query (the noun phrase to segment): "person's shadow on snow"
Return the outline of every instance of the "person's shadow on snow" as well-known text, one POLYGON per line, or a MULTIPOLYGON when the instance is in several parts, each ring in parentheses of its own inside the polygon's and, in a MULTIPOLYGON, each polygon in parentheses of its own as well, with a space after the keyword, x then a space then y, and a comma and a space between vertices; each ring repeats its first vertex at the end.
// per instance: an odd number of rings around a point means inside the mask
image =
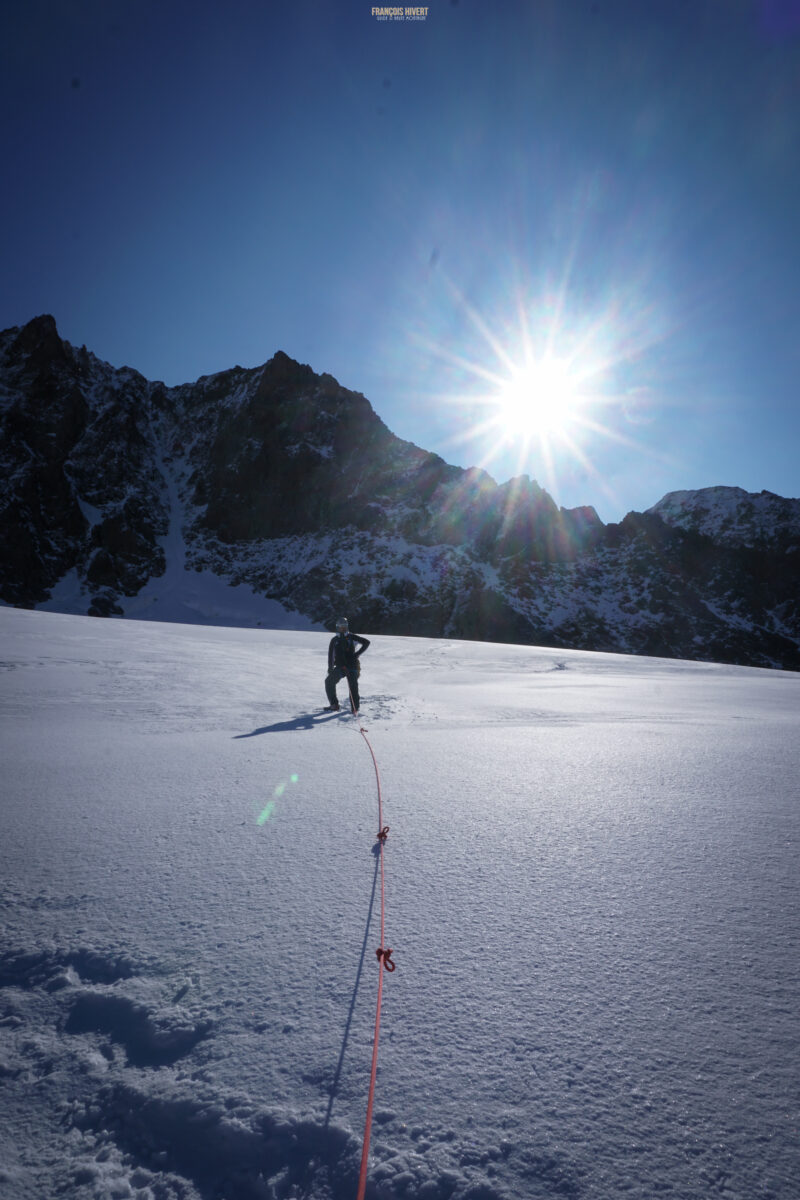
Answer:
POLYGON ((340 713, 334 712, 333 713, 311 714, 305 714, 293 719, 258 728, 246 734, 234 735, 234 740, 253 737, 272 732, 284 732, 310 730, 316 726, 339 718, 340 713))

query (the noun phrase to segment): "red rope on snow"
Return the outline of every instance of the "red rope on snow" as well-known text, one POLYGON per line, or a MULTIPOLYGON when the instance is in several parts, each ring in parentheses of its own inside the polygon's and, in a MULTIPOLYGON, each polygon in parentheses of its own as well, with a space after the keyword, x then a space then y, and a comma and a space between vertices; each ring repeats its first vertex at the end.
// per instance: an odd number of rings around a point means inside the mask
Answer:
POLYGON ((396 968, 396 964, 391 960, 392 948, 384 948, 385 938, 385 884, 384 853, 389 827, 383 825, 381 785, 377 761, 365 730, 362 726, 359 731, 364 738, 371 755, 375 771, 377 788, 379 825, 378 841, 379 845, 381 888, 380 946, 376 951, 379 967, 379 975, 370 1082, 357 1196, 357 1200, 364 1200, 367 1179, 368 1159, 377 1071, 384 969, 392 973, 396 968))

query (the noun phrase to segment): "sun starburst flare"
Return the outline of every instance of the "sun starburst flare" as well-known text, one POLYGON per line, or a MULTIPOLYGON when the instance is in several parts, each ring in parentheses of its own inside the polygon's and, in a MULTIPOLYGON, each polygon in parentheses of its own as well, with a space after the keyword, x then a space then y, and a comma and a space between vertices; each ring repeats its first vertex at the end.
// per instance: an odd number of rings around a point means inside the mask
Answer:
POLYGON ((459 430, 451 435, 452 443, 474 445, 480 466, 490 471, 496 461, 512 459, 517 474, 534 473, 557 495, 560 475, 576 467, 586 474, 613 500, 613 491, 596 465, 600 443, 614 443, 650 457, 664 457, 627 430, 636 423, 629 416, 633 403, 641 407, 648 388, 619 384, 631 361, 662 338, 664 333, 638 309, 625 314, 618 303, 590 318, 571 315, 564 295, 544 300, 517 297, 515 321, 498 330, 448 281, 449 292, 488 351, 485 360, 476 354, 474 343, 466 355, 428 338, 420 340, 433 357, 448 365, 461 387, 436 399, 458 407, 462 416, 459 430))

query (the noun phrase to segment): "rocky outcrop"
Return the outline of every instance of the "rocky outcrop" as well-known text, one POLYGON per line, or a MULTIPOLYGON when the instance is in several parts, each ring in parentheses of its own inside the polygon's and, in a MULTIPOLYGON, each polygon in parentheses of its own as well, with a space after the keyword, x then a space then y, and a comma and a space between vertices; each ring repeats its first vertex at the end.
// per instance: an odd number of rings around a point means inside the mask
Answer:
POLYGON ((707 536, 716 544, 748 549, 765 548, 774 551, 790 551, 800 544, 800 502, 784 498, 765 490, 758 493, 749 493, 738 487, 717 486, 693 491, 670 492, 648 511, 659 516, 667 525, 707 536))
POLYGON ((800 664, 800 502, 724 488, 670 494, 645 514, 630 514, 618 525, 603 526, 592 508, 565 510, 527 476, 499 486, 483 471, 461 469, 391 434, 364 397, 278 352, 263 368, 230 370, 170 389, 127 368, 117 370, 60 339, 52 317, 0 333, 0 453, 5 483, 0 508, 0 598, 11 605, 42 604, 67 575, 74 579, 78 610, 99 615, 123 614, 140 592, 164 574, 170 553, 191 571, 209 571, 233 584, 244 583, 323 624, 344 610, 362 630, 535 643, 799 668, 800 664))

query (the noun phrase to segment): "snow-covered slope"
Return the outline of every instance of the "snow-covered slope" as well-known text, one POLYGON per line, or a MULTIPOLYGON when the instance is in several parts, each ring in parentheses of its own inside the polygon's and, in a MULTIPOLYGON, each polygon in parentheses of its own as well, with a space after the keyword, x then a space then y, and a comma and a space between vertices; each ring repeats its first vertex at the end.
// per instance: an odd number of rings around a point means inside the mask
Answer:
POLYGON ((797 874, 800 678, 797 674, 530 647, 374 636, 364 661, 362 718, 320 715, 327 635, 116 621, 0 609, 3 788, 0 816, 2 943, 0 959, 0 1191, 5 1199, 355 1200, 377 986, 376 787, 363 725, 379 762, 386 824, 387 935, 398 969, 387 976, 368 1197, 377 1200, 495 1200, 750 1197, 795 1200, 800 1167, 797 1135, 800 955, 797 874))

